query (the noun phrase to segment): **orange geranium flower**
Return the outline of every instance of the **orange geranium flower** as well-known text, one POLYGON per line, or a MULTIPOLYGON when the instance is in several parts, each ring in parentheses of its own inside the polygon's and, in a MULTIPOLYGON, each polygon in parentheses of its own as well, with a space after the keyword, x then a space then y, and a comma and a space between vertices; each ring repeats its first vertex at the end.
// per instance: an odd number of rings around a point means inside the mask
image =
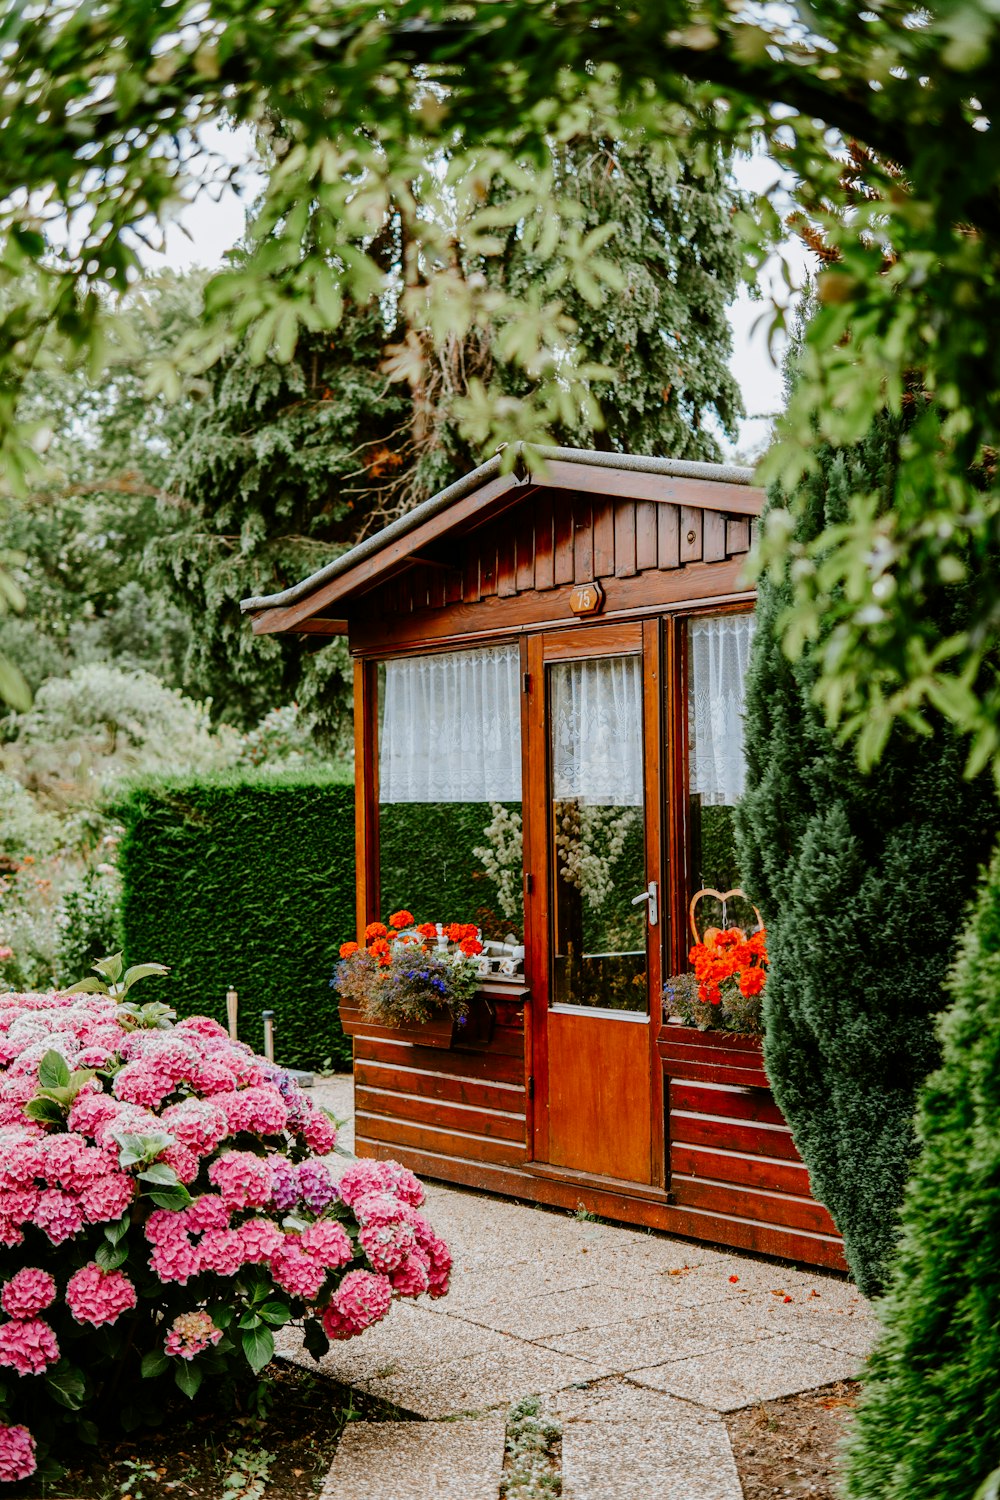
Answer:
POLYGON ((459 944, 461 952, 467 956, 475 956, 483 952, 483 944, 474 937, 466 937, 459 944))
POLYGON ((416 929, 420 936, 428 940, 436 939, 437 935, 437 927, 435 923, 421 923, 416 929))
POLYGON ((390 948, 389 944, 384 937, 375 937, 368 945, 368 951, 377 956, 382 957, 390 955, 390 948))
POLYGON ((346 959, 359 950, 359 944, 353 941, 349 941, 341 945, 339 950, 339 954, 342 959, 346 959))
POLYGON ((403 909, 390 915, 389 920, 389 925, 397 930, 413 926, 415 920, 413 916, 409 911, 403 909))
POLYGON ((383 938, 387 936, 388 929, 385 925, 379 922, 368 923, 364 934, 366 942, 370 943, 372 939, 383 938))
POLYGON ((764 987, 766 975, 762 968, 754 966, 745 968, 740 972, 737 982, 741 993, 744 997, 749 998, 760 993, 764 987))

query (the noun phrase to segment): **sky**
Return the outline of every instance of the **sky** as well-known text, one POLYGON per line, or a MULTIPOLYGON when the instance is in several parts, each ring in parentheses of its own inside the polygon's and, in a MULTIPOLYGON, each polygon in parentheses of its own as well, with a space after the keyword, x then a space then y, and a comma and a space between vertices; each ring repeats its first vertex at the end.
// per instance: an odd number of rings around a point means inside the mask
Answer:
MULTIPOLYGON (((253 171, 253 142, 249 131, 206 127, 202 133, 203 144, 229 169, 235 163, 240 169, 242 196, 231 187, 210 185, 167 226, 163 256, 142 254, 148 265, 162 264, 178 270, 199 266, 210 268, 218 265, 243 232, 245 207, 252 199, 258 179, 253 171)), ((761 283, 764 299, 752 301, 748 291, 741 294, 729 312, 733 335, 733 351, 730 364, 742 390, 747 414, 734 445, 723 439, 726 457, 754 461, 766 445, 773 417, 779 412, 784 398, 780 366, 783 343, 776 340, 774 360, 767 349, 767 298, 774 293, 783 304, 789 298, 776 260, 766 267, 761 283)), ((738 162, 734 174, 740 188, 761 191, 782 178, 778 168, 768 158, 756 157, 738 162)), ((793 283, 800 287, 808 271, 808 255, 799 242, 791 239, 782 251, 792 270, 793 283)))

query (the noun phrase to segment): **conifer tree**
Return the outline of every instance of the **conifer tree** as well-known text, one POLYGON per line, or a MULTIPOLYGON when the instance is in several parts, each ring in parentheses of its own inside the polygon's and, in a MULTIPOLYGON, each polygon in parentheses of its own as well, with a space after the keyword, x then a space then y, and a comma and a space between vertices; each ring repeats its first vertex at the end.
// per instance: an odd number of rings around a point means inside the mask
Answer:
MULTIPOLYGON (((939 1058, 933 1019, 946 1003, 943 984, 962 919, 1000 822, 995 790, 986 778, 964 779, 964 749, 941 721, 929 738, 898 727, 873 773, 861 775, 852 748, 838 743, 811 697, 825 641, 809 645, 794 664, 782 652, 775 625, 790 596, 787 577, 761 580, 746 705, 747 792, 736 817, 742 882, 766 920, 771 966, 765 999, 765 1060, 772 1086, 809 1171, 814 1194, 828 1207, 844 1238, 847 1259, 859 1287, 869 1296, 881 1291, 898 1235, 897 1214, 917 1149, 911 1124, 919 1088, 939 1058)), ((803 543, 844 518, 851 493, 888 495, 901 434, 899 422, 884 422, 853 450, 823 452, 818 471, 805 482, 797 540, 803 543)), ((925 602, 945 623, 962 618, 964 589, 942 586, 925 602)))
POLYGON ((889 1294, 880 1310, 885 1330, 869 1365, 848 1467, 847 1493, 854 1500, 986 1500, 1000 1487, 1000 1176, 1000 853, 996 854, 979 897, 950 986, 954 1004, 942 1019, 943 1064, 923 1090, 917 1124, 922 1153, 906 1195, 901 1243, 889 1294))
MULTIPOLYGON (((149 558, 167 578, 192 624, 188 674, 213 693, 217 709, 234 722, 251 723, 274 704, 297 698, 333 737, 347 707, 343 691, 346 655, 341 645, 252 636, 237 606, 240 597, 280 590, 483 460, 459 438, 455 404, 466 392, 471 374, 511 390, 515 383, 489 328, 433 351, 416 387, 386 380, 386 356, 417 335, 406 324, 404 295, 394 307, 348 312, 335 334, 303 337, 290 364, 253 364, 246 352, 218 368, 170 480, 192 510, 167 541, 158 541, 149 558)), ((739 288, 740 256, 731 218, 738 199, 719 154, 672 169, 642 145, 609 142, 597 132, 551 148, 557 190, 580 201, 581 233, 612 222, 618 229, 601 254, 616 261, 623 289, 589 299, 569 284, 559 293, 588 355, 614 372, 601 403, 602 429, 587 414, 570 410, 554 436, 558 442, 688 458, 718 459, 720 431, 733 435, 743 403, 728 364, 732 338, 725 310, 739 288)), ((503 276, 528 301, 542 267, 515 224, 508 229, 503 276)), ((421 272, 407 260, 405 230, 398 215, 384 227, 379 257, 399 291, 421 272)), ((474 270, 475 257, 456 233, 455 254, 474 270)))

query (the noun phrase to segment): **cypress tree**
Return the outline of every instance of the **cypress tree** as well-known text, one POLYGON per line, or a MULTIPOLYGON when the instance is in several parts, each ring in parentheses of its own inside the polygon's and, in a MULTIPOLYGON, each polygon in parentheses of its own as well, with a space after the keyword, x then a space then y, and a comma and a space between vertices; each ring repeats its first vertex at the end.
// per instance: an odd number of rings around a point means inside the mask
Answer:
POLYGON ((1000 1483, 1000 1160, 1000 850, 978 900, 950 986, 955 1003, 942 1019, 943 1064, 923 1091, 916 1129, 923 1151, 906 1195, 901 1243, 889 1293, 881 1309, 885 1331, 870 1363, 849 1460, 847 1491, 852 1500, 966 1500, 998 1493, 995 1488, 978 1489, 990 1477, 1000 1483))
MULTIPOLYGON (((850 747, 839 744, 812 699, 820 641, 791 663, 778 645, 776 623, 791 595, 786 579, 761 581, 746 704, 747 792, 736 817, 742 884, 763 913, 769 934, 770 971, 765 1000, 765 1060, 776 1098, 792 1129, 817 1197, 828 1207, 842 1234, 850 1270, 866 1296, 881 1291, 898 1236, 897 1215, 916 1150, 912 1121, 919 1088, 939 1059, 933 1019, 947 1002, 943 986, 961 920, 999 826, 995 790, 984 778, 965 780, 963 747, 940 721, 929 738, 897 727, 875 771, 863 776, 850 747)), ((798 497, 798 541, 806 542, 845 518, 851 492, 890 494, 901 424, 887 420, 851 451, 826 451, 798 497)), ((962 611, 963 589, 942 587, 926 604, 957 623, 962 611)))

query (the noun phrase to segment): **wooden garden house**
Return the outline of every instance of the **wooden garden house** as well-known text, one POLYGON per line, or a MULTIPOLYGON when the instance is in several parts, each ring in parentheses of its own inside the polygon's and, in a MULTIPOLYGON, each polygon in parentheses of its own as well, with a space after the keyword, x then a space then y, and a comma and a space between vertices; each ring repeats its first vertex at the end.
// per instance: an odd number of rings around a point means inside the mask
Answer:
POLYGON ((747 469, 551 448, 534 474, 522 460, 507 474, 496 457, 289 590, 243 602, 256 631, 346 636, 355 671, 357 929, 403 906, 422 920, 476 921, 487 940, 481 987, 466 1027, 380 1028, 342 1007, 345 1028, 353 1037, 358 1152, 393 1157, 428 1176, 740 1247, 843 1268, 842 1244, 829 1214, 810 1194, 808 1176, 768 1088, 757 1041, 680 1027, 662 1014, 663 981, 687 967, 690 898, 698 888, 736 886, 731 814, 743 788, 742 690, 753 626, 753 595, 742 574, 762 499, 747 469))

